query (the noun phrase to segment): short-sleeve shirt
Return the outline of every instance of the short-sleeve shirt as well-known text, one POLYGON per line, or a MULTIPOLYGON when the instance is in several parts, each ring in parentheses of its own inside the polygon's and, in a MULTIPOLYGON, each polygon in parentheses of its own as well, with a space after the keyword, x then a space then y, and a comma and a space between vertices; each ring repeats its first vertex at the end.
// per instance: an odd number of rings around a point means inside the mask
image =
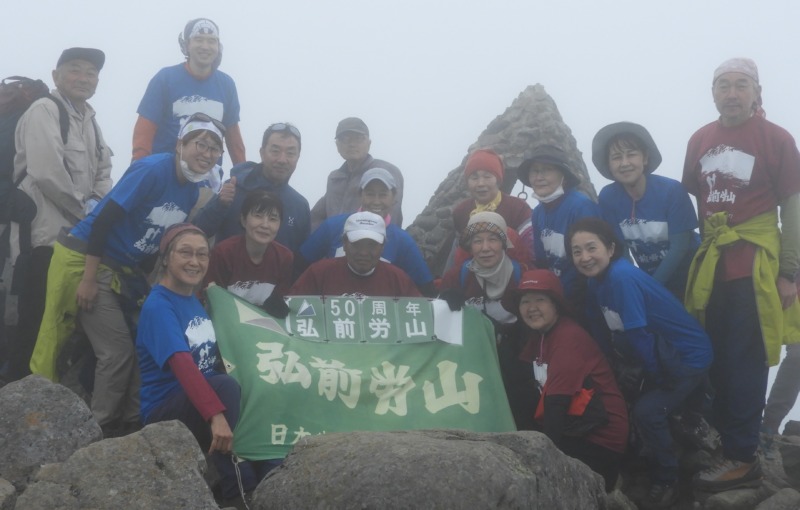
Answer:
POLYGON ((237 90, 233 79, 224 72, 216 70, 207 77, 202 79, 192 76, 186 68, 186 63, 163 68, 151 79, 137 110, 138 114, 156 124, 157 128, 152 147, 152 154, 163 152, 174 153, 181 120, 199 111, 221 121, 227 128, 239 122, 240 108, 237 90))
POLYGON ((224 240, 216 244, 212 250, 208 270, 205 277, 205 284, 212 282, 253 304, 260 306, 274 291, 281 297, 287 293, 291 284, 293 255, 286 247, 274 241, 267 245, 261 261, 257 264, 252 261, 247 252, 245 235, 239 235, 224 240))
POLYGON ((290 291, 289 295, 318 295, 335 296, 350 295, 404 297, 421 297, 417 288, 404 271, 389 263, 379 261, 373 273, 367 276, 356 275, 349 267, 345 256, 329 259, 323 259, 313 264, 299 277, 290 291))
POLYGON ((201 373, 207 377, 214 374, 220 358, 213 326, 204 309, 196 297, 180 295, 160 285, 156 285, 151 291, 142 308, 137 332, 136 347, 141 377, 140 401, 143 420, 172 392, 179 388, 180 384, 168 364, 169 357, 178 352, 189 352, 201 373))
POLYGON ((541 203, 534 208, 532 214, 532 221, 534 233, 534 253, 537 267, 550 270, 558 276, 568 298, 573 295, 577 272, 567 254, 564 241, 570 226, 579 219, 585 217, 601 217, 599 207, 587 197, 575 189, 566 192, 563 197, 549 204, 541 203))
MULTIPOLYGON (((626 242, 638 266, 652 276, 663 260, 670 247, 669 236, 692 231, 697 228, 697 217, 689 195, 680 183, 670 178, 651 174, 646 176, 646 186, 644 195, 638 200, 634 200, 626 191, 623 185, 617 182, 605 186, 599 196, 599 204, 605 220, 615 227, 617 235, 626 242)), ((699 245, 699 237, 694 241, 694 249, 699 245)))
MULTIPOLYGON (((406 231, 394 224, 390 223, 386 227, 386 237, 381 259, 395 265, 405 271, 417 285, 424 285, 433 281, 433 277, 416 243, 406 231)), ((309 236, 300 248, 300 253, 309 264, 324 258, 343 257, 344 253, 342 239, 344 225, 350 214, 346 213, 328 218, 309 236)))
MULTIPOLYGON (((682 181, 687 190, 696 197, 701 221, 718 212, 727 212, 729 225, 737 225, 763 213, 776 210, 779 203, 790 196, 800 193, 800 156, 795 141, 787 131, 758 115, 754 115, 742 124, 732 127, 724 127, 719 120, 700 128, 691 138, 688 144, 682 181)), ((722 251, 717 274, 720 279, 727 280, 751 276, 755 250, 755 246, 745 242, 740 242, 722 251)))
POLYGON ((700 368, 708 367, 712 359, 712 350, 709 338, 697 320, 689 314, 675 296, 653 278, 635 267, 627 259, 619 259, 612 262, 602 278, 588 278, 589 291, 594 295, 607 325, 612 332, 623 332, 639 328, 643 328, 659 337, 677 351, 681 362, 689 367, 700 368))
POLYGON ((109 233, 104 251, 104 255, 123 265, 133 266, 146 257, 157 253, 162 234, 170 226, 184 221, 197 201, 199 193, 198 184, 189 182, 181 183, 178 179, 175 166, 175 156, 171 154, 154 154, 134 162, 121 179, 98 205, 89 216, 76 225, 70 233, 87 243, 94 222, 109 200, 113 200, 127 213, 114 227, 109 233))

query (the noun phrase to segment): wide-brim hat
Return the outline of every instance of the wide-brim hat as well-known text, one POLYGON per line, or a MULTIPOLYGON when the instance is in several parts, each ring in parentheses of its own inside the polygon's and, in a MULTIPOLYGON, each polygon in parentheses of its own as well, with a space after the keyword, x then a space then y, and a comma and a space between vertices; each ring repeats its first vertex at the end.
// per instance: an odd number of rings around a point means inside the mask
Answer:
POLYGON ((644 170, 645 174, 650 174, 662 163, 662 157, 652 137, 646 128, 638 124, 630 122, 624 121, 608 125, 600 129, 593 139, 592 146, 592 160, 596 168, 606 179, 615 180, 611 174, 608 162, 608 144, 611 139, 621 134, 629 134, 634 136, 641 140, 646 149, 648 162, 644 170))
POLYGON ((563 173, 564 177, 563 188, 570 189, 575 187, 579 184, 580 179, 573 169, 569 161, 567 153, 561 148, 554 145, 544 144, 536 147, 525 152, 523 156, 523 161, 517 171, 517 177, 523 185, 532 187, 529 181, 529 172, 530 168, 534 162, 538 162, 550 164, 555 166, 563 173))

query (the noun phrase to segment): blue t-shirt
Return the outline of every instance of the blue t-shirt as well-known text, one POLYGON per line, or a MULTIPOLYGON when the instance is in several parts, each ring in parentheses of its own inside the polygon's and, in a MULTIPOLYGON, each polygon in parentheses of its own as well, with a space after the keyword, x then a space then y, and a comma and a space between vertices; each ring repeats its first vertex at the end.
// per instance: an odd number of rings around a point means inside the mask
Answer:
POLYGON ((142 308, 136 341, 136 347, 141 377, 140 399, 141 413, 145 421, 152 410, 158 406, 170 393, 179 388, 180 384, 168 365, 168 359, 177 352, 190 352, 201 373, 207 377, 216 374, 215 369, 220 358, 213 326, 202 305, 194 295, 186 296, 178 294, 160 285, 156 285, 151 291, 142 308))
MULTIPOLYGON (((599 203, 604 219, 614 226, 618 237, 625 240, 637 265, 652 276, 666 255, 670 247, 669 236, 695 230, 698 226, 697 215, 687 192, 679 182, 666 177, 651 174, 646 176, 646 187, 643 197, 635 202, 620 183, 615 182, 604 187, 599 196, 599 203)), ((699 245, 699 236, 695 232, 690 254, 694 253, 699 245)), ((686 273, 672 276, 686 280, 686 273)))
MULTIPOLYGON (((406 231, 394 224, 389 224, 386 228, 386 238, 381 256, 381 259, 399 267, 419 286, 431 283, 433 277, 416 243, 406 231)), ((300 248, 300 252, 304 259, 310 264, 324 258, 330 258, 344 256, 342 245, 342 236, 345 223, 350 213, 329 217, 309 236, 300 248)))
MULTIPOLYGON (((623 258, 612 262, 606 272, 600 278, 588 278, 589 291, 594 297, 610 330, 615 333, 621 333, 643 327, 649 332, 659 336, 668 347, 676 351, 682 363, 693 368, 704 368, 710 365, 712 358, 712 350, 709 338, 697 320, 689 314, 675 296, 658 282, 623 258)), ((643 352, 635 346, 632 346, 634 351, 643 352)))
POLYGON ((585 217, 600 217, 600 211, 597 205, 582 193, 574 189, 566 192, 564 196, 554 204, 539 204, 532 210, 532 221, 534 232, 534 246, 535 262, 537 267, 550 270, 558 276, 568 298, 573 295, 577 272, 572 263, 571 257, 567 254, 564 241, 569 228, 576 220, 585 217))
POLYGON ((227 128, 239 122, 240 108, 236 87, 232 77, 216 69, 208 78, 200 79, 193 77, 183 64, 163 68, 151 79, 137 110, 138 114, 156 124, 157 128, 152 147, 152 153, 168 152, 174 153, 181 120, 197 112, 201 112, 221 121, 227 128))
POLYGON ((123 265, 135 265, 144 258, 157 252, 163 232, 170 226, 184 221, 198 199, 198 184, 188 182, 181 184, 177 178, 174 154, 155 154, 134 162, 117 184, 94 209, 90 215, 76 225, 71 231, 72 235, 87 242, 94 222, 109 200, 113 200, 127 212, 123 219, 116 223, 109 233, 103 254, 123 265))

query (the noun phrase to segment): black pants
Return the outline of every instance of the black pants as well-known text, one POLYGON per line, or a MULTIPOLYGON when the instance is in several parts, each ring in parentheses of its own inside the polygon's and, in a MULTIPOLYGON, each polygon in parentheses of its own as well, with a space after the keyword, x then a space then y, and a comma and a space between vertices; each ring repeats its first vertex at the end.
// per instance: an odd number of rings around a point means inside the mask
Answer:
POLYGON ((54 248, 46 246, 34 247, 29 254, 23 254, 19 256, 28 258, 24 262, 26 266, 24 271, 17 273, 14 277, 21 278, 21 282, 15 282, 15 288, 19 289, 19 299, 18 306, 19 320, 16 334, 9 337, 8 341, 9 347, 10 377, 13 381, 31 374, 29 364, 35 346, 45 307, 47 284, 47 275, 54 248))
POLYGON ((562 436, 560 447, 561 451, 567 455, 581 461, 594 471, 602 476, 605 482, 605 487, 607 493, 613 490, 620 468, 621 461, 623 454, 611 450, 588 441, 584 438, 562 436))

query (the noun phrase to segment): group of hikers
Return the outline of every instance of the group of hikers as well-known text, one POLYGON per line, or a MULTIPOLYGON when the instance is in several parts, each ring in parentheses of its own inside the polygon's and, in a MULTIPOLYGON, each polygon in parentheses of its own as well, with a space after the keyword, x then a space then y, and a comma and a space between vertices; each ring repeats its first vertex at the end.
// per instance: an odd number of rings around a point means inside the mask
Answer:
POLYGON ((635 443, 648 461, 651 487, 642 504, 648 508, 668 508, 678 500, 678 464, 670 426, 678 422, 691 436, 708 433, 706 417, 721 435, 721 455, 692 479, 696 490, 715 492, 759 485, 763 476, 757 454, 762 433, 774 434, 797 398, 797 376, 787 375, 762 424, 769 366, 778 364, 782 344, 800 340, 796 279, 800 262, 800 155, 791 134, 764 118, 757 67, 752 60, 734 57, 714 70, 711 92, 720 117, 697 131, 689 141, 681 183, 654 173, 663 157, 644 126, 622 121, 601 128, 592 141, 592 162, 609 181, 596 203, 578 189, 582 178, 563 148, 548 143, 531 147, 515 175, 539 203, 535 207, 500 190, 506 171, 502 158, 489 147, 471 152, 463 168, 469 198, 452 208, 455 242, 445 274, 433 275, 417 245, 402 228, 403 176, 396 166, 370 156, 370 130, 360 118, 346 118, 337 125, 334 142, 345 163, 329 174, 325 193, 313 206, 289 184, 302 150, 301 132, 292 123, 272 123, 263 134, 258 162, 247 161, 234 80, 218 69, 222 55, 218 25, 204 18, 189 21, 178 40, 186 62, 160 70, 147 86, 133 133, 132 163, 115 186, 110 182, 111 156, 88 100, 94 94, 106 55, 94 48, 69 48, 57 59, 52 95, 69 114, 70 132, 65 142, 59 134, 59 106, 50 99, 36 100, 19 121, 15 137, 15 178, 38 209, 30 225, 30 247, 11 232, 15 286, 19 291, 19 323, 8 345, 7 381, 32 373, 58 380, 61 348, 77 330, 87 338, 95 357, 91 410, 107 437, 124 435, 156 421, 180 418, 208 451, 222 476, 222 500, 230 501, 253 489, 273 462, 231 464, 229 455, 239 411, 240 387, 222 368, 213 328, 204 308, 202 289, 214 283, 279 318, 288 316, 287 295, 426 297, 444 299, 453 311, 475 306, 492 321, 506 394, 518 429, 543 431, 563 452, 588 464, 613 490, 625 455, 635 443), (225 147, 234 163, 224 183, 220 165, 225 147), (688 195, 695 195, 701 224, 688 195))

